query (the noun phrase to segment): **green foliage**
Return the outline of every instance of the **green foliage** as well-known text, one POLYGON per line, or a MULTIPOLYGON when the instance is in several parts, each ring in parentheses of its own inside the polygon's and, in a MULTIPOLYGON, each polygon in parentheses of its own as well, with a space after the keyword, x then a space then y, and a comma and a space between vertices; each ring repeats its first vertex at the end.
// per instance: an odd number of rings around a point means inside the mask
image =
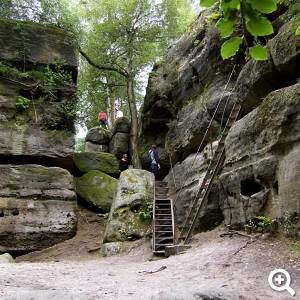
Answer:
POLYGON ((266 36, 271 34, 274 32, 272 24, 266 17, 260 17, 256 18, 250 18, 248 22, 246 23, 247 29, 254 37, 261 36, 266 36))
POLYGON ((233 37, 223 43, 221 49, 221 55, 223 59, 227 59, 235 55, 238 50, 242 42, 242 38, 240 37, 233 37))
POLYGON ((78 24, 78 21, 75 10, 69 10, 69 1, 65 0, 1 0, 0 7, 0 18, 7 19, 11 19, 25 21, 31 21, 39 23, 48 24, 54 24, 60 27, 76 32, 74 25, 78 24))
POLYGON ((290 237, 295 237, 299 235, 298 232, 298 225, 297 227, 298 220, 298 216, 287 212, 282 215, 284 216, 280 218, 279 223, 284 235, 290 237))
POLYGON ((84 152, 85 150, 85 138, 76 138, 75 141, 75 152, 84 152))
POLYGON ((249 53, 252 58, 259 61, 260 60, 267 60, 268 58, 268 52, 266 48, 260 45, 255 45, 249 49, 249 53))
POLYGON ((274 231, 274 228, 276 224, 276 221, 273 219, 267 216, 258 216, 254 218, 253 218, 244 225, 244 230, 249 233, 253 233, 260 232, 264 233, 266 232, 270 232, 274 231))
POLYGON ((300 25, 299 25, 296 30, 295 34, 298 35, 300 35, 300 25))
POLYGON ((219 20, 222 16, 222 13, 218 11, 219 12, 214 12, 207 17, 206 16, 206 21, 208 24, 212 22, 213 21, 219 20))
POLYGON ((225 38, 230 36, 233 32, 234 28, 234 21, 232 20, 222 18, 217 22, 216 26, 218 29, 220 33, 221 37, 225 38))
POLYGON ((277 9, 277 2, 274 0, 219 0, 221 1, 213 0, 200 0, 200 6, 209 7, 219 2, 219 10, 222 14, 222 18, 217 22, 216 26, 218 29, 222 38, 228 38, 228 40, 224 41, 221 48, 221 55, 224 60, 233 57, 238 51, 242 43, 244 42, 248 49, 251 57, 256 60, 267 60, 268 56, 265 48, 262 40, 258 40, 258 37, 266 37, 274 33, 274 29, 272 24, 266 15, 275 12, 277 9), (240 24, 243 26, 243 31, 241 35, 239 28, 240 24))
POLYGON ((146 222, 150 222, 152 220, 153 214, 153 206, 151 202, 147 202, 144 206, 143 205, 139 212, 139 216, 140 220, 146 222))
MULTIPOLYGON (((144 74, 150 69, 155 61, 162 55, 169 42, 181 34, 194 17, 188 0, 163 0, 156 3, 149 0, 130 0, 126 1, 110 0, 100 0, 83 3, 75 6, 80 6, 79 13, 81 24, 84 24, 84 35, 80 46, 97 65, 128 71, 134 82, 134 96, 136 104, 140 106, 143 99, 144 74)), ((89 128, 95 125, 97 121, 97 113, 102 110, 109 112, 112 106, 111 100, 119 99, 122 104, 121 109, 125 115, 129 110, 126 78, 117 72, 97 69, 82 60, 78 83, 79 100, 79 121, 89 128)))
POLYGON ((24 111, 29 108, 31 102, 32 101, 24 97, 20 96, 18 96, 16 100, 16 109, 19 111, 24 111))

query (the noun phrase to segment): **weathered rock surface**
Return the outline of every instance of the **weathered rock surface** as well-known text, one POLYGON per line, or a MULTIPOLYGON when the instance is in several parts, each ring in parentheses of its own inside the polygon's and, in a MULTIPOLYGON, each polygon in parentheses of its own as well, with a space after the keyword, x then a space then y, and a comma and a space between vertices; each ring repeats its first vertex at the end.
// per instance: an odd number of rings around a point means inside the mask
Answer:
POLYGON ((109 212, 115 195, 118 183, 118 180, 102 172, 95 170, 89 172, 78 178, 75 178, 76 190, 77 194, 85 201, 91 205, 99 209, 104 212, 109 212))
POLYGON ((109 144, 110 136, 109 131, 100 126, 98 126, 90 129, 87 134, 85 139, 88 143, 89 142, 100 145, 107 145, 109 144))
POLYGON ((123 153, 128 153, 129 149, 129 135, 128 133, 118 132, 114 134, 109 144, 109 152, 119 157, 121 157, 123 153))
POLYGON ((117 174, 119 173, 119 169, 118 162, 115 156, 109 153, 104 153, 100 152, 96 153, 86 152, 82 152, 80 153, 74 153, 74 162, 77 167, 80 171, 82 173, 86 173, 93 170, 97 170, 103 172, 107 174, 117 174))
POLYGON ((50 26, 26 22, 0 20, 0 37, 3 42, 0 46, 0 57, 1 61, 0 78, 0 253, 7 252, 17 255, 35 250, 39 250, 70 238, 75 234, 77 221, 75 205, 76 195, 74 191, 73 178, 66 169, 71 170, 73 166, 74 126, 74 116, 73 111, 76 88, 75 84, 77 75, 78 60, 72 37, 61 29, 50 26))
POLYGON ((296 78, 300 76, 300 72, 299 68, 300 62, 300 36, 295 34, 297 26, 299 26, 300 20, 300 15, 299 11, 290 21, 286 23, 280 28, 279 32, 273 39, 269 41, 268 46, 274 65, 277 70, 284 75, 289 78, 296 78))
POLYGON ((0 255, 0 264, 7 263, 13 263, 15 262, 12 256, 8 253, 3 253, 5 254, 0 255))
POLYGON ((23 198, 35 200, 44 199, 51 200, 76 201, 76 195, 74 191, 73 177, 71 175, 68 171, 61 168, 55 167, 49 168, 37 165, 0 165, 0 202, 2 197, 15 197, 20 199, 23 198))
MULTIPOLYGON (((198 192, 211 158, 212 151, 214 151, 217 145, 216 142, 211 145, 207 146, 202 153, 189 155, 183 162, 177 163, 169 173, 164 180, 167 181, 170 189, 170 197, 174 200, 176 215, 176 226, 183 226, 186 216, 186 214, 194 200, 198 192)), ((223 217, 219 202, 219 194, 218 185, 216 181, 213 185, 207 204, 200 213, 199 220, 195 228, 196 231, 201 231, 210 229, 216 226, 222 222, 223 217)))
POLYGON ((149 231, 150 227, 150 223, 141 218, 140 212, 152 213, 151 205, 154 195, 154 178, 153 174, 144 170, 134 169, 130 169, 121 173, 117 190, 117 192, 112 205, 109 218, 106 229, 104 240, 105 243, 110 242, 114 242, 135 240, 145 236, 149 231))
POLYGON ((89 141, 85 142, 85 152, 108 152, 108 145, 101 145, 95 144, 91 142, 87 142, 89 141))
POLYGON ((72 237, 76 231, 76 225, 77 219, 75 211, 75 205, 76 195, 74 191, 73 178, 67 170, 55 167, 48 168, 37 165, 0 165, 0 253, 6 252, 18 254, 42 249, 72 237))
POLYGON ((25 157, 27 163, 29 162, 50 165, 55 165, 63 167, 67 169, 71 169, 73 152, 74 140, 73 134, 67 131, 47 130, 42 130, 39 128, 25 125, 19 126, 2 123, 0 126, 0 161, 1 163, 18 161, 23 162, 25 157))
POLYGON ((76 213, 76 206, 75 202, 50 200, 41 200, 37 201, 32 199, 21 199, 12 197, 8 198, 0 197, 0 253, 8 252, 17 255, 24 254, 29 252, 43 249, 70 238, 75 235, 76 231, 77 218, 76 213))
POLYGON ((122 118, 117 118, 114 124, 113 130, 112 131, 112 135, 113 135, 118 132, 126 133, 130 133, 130 124, 129 120, 125 117, 120 117, 122 118))
POLYGON ((0 40, 5 41, 1 46, 0 59, 2 60, 14 62, 22 62, 23 64, 24 59, 28 62, 34 64, 51 64, 58 61, 62 61, 66 64, 75 68, 78 66, 78 60, 77 53, 73 44, 73 38, 62 29, 52 26, 46 26, 35 23, 25 22, 19 22, 7 20, 1 20, 0 25, 0 40))
POLYGON ((281 217, 287 214, 299 214, 299 192, 297 187, 299 178, 297 167, 299 159, 300 125, 300 83, 270 93, 259 107, 240 120, 232 127, 226 140, 226 154, 225 169, 220 179, 222 185, 221 196, 223 202, 222 208, 226 224, 236 225, 246 222, 255 216, 267 214, 273 217, 281 217))

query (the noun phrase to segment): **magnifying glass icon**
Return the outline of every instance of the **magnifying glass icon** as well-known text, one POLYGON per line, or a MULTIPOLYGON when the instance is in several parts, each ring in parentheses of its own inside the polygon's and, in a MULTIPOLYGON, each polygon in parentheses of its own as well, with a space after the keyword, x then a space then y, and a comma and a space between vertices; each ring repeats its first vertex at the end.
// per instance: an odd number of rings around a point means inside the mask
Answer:
POLYGON ((293 296, 296 294, 295 290, 292 289, 290 285, 291 281, 291 277, 289 273, 286 270, 282 269, 276 269, 272 271, 271 271, 269 275, 268 280, 270 286, 273 290, 281 292, 285 290, 292 296, 293 296))

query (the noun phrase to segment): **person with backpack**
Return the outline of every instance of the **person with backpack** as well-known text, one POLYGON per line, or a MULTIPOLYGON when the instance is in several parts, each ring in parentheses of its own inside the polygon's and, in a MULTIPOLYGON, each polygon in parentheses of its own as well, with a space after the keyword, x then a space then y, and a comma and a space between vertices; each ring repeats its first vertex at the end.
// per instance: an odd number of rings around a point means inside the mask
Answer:
POLYGON ((158 162, 159 158, 158 153, 156 147, 156 145, 152 145, 151 148, 148 153, 148 159, 150 162, 150 170, 154 175, 156 177, 158 173, 159 168, 159 164, 158 162))
POLYGON ((98 116, 98 120, 101 126, 104 126, 106 129, 108 125, 107 116, 105 112, 101 111, 102 112, 99 112, 98 116))

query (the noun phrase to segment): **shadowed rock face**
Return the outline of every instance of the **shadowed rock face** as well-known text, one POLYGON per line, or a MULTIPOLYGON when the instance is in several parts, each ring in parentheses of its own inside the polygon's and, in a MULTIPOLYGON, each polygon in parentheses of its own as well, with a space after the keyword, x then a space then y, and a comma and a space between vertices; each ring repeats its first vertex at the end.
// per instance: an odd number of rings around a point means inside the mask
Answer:
POLYGON ((70 111, 74 104, 75 85, 77 74, 77 53, 73 45, 72 37, 59 28, 26 22, 19 22, 0 20, 0 37, 2 41, 0 48, 1 67, 0 72, 0 252, 9 252, 16 255, 44 248, 72 237, 75 233, 77 220, 75 203, 76 197, 74 190, 73 178, 67 170, 71 170, 73 165, 74 127, 74 118, 70 111))

